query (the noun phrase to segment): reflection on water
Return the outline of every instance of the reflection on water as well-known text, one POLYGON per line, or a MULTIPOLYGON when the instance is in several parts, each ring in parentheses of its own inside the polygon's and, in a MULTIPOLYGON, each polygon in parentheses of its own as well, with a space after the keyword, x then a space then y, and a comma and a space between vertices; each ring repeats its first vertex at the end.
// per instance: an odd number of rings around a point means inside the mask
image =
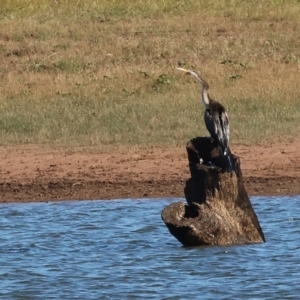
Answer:
POLYGON ((0 206, 1 247, 0 252, 0 299, 196 299, 298 299, 300 294, 299 274, 300 264, 300 198, 278 198, 252 197, 252 202, 267 240, 266 244, 259 244, 244 246, 185 248, 169 233, 160 216, 162 209, 176 199, 94 201, 51 203, 11 204, 0 206))

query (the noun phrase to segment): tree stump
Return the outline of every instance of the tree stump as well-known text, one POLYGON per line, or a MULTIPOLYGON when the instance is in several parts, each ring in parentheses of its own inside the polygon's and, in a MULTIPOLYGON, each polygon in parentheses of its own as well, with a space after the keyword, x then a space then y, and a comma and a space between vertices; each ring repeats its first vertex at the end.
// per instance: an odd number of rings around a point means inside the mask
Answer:
POLYGON ((174 236, 185 246, 218 245, 240 244, 257 243, 264 242, 265 238, 244 186, 243 178, 240 166, 240 159, 234 155, 230 157, 232 165, 234 169, 232 172, 227 172, 228 158, 224 158, 218 146, 211 137, 200 137, 192 140, 187 144, 187 150, 191 177, 186 183, 185 194, 187 205, 182 202, 176 202, 166 207, 162 212, 162 218, 172 235, 174 236))

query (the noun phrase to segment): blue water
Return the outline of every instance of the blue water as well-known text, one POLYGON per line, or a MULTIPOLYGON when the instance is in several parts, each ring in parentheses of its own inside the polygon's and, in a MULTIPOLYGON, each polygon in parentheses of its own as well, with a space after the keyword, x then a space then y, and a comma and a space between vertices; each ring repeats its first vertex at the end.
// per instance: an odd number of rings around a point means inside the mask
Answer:
POLYGON ((267 242, 263 244, 241 246, 185 248, 169 233, 160 216, 162 209, 178 199, 93 201, 53 203, 5 204, 0 206, 0 299, 300 299, 300 197, 291 198, 287 197, 276 198, 254 197, 250 199, 262 226, 267 242))

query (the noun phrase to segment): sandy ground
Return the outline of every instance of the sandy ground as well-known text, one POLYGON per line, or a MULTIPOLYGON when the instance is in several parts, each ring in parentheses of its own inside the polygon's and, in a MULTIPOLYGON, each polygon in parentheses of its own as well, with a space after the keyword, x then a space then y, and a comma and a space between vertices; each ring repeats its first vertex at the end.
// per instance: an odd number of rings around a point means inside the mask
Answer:
MULTIPOLYGON (((185 147, 172 149, 152 149, 142 152, 130 152, 126 154, 112 153, 98 154, 81 151, 51 150, 32 146, 20 147, 1 147, 0 180, 0 202, 19 202, 65 200, 98 199, 164 197, 183 197, 185 182, 189 177, 188 162, 185 147)), ((246 189, 249 195, 291 195, 300 194, 300 141, 286 144, 274 144, 270 146, 232 146, 232 152, 240 157, 246 189)))

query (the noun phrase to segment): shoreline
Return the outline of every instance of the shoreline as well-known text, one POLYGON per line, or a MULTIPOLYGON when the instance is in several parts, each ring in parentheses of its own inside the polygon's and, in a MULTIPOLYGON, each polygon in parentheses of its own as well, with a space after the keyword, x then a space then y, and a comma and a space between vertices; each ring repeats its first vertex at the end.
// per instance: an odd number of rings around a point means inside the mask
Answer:
MULTIPOLYGON (((47 184, 43 183, 35 182, 23 184, 19 183, 1 183, 1 195, 0 204, 11 203, 53 202, 64 201, 101 200, 139 199, 146 199, 150 198, 154 199, 163 198, 184 198, 184 191, 185 182, 180 180, 178 181, 169 181, 159 182, 152 180, 145 182, 125 182, 116 184, 111 182, 89 181, 79 183, 70 181, 51 181, 47 184)), ((291 189, 287 190, 286 186, 290 185, 294 179, 289 177, 285 178, 257 178, 244 178, 245 182, 245 186, 249 197, 254 196, 294 196, 300 194, 300 188, 291 189), (278 189, 279 181, 282 188, 278 189), (249 181, 254 182, 249 185, 249 181)))
MULTIPOLYGON (((79 150, 72 150, 40 148, 36 146, 23 146, 19 147, 1 147, 0 182, 0 203, 43 202, 73 200, 96 200, 155 198, 175 197, 184 198, 184 189, 186 180, 190 178, 186 153, 184 147, 171 149, 157 148, 152 148, 148 150, 130 150, 126 153, 91 153, 79 150)), ((245 187, 249 196, 271 196, 296 195, 300 194, 300 154, 298 150, 300 142, 294 142, 287 144, 274 144, 270 146, 232 146, 232 152, 240 157, 245 187)))

